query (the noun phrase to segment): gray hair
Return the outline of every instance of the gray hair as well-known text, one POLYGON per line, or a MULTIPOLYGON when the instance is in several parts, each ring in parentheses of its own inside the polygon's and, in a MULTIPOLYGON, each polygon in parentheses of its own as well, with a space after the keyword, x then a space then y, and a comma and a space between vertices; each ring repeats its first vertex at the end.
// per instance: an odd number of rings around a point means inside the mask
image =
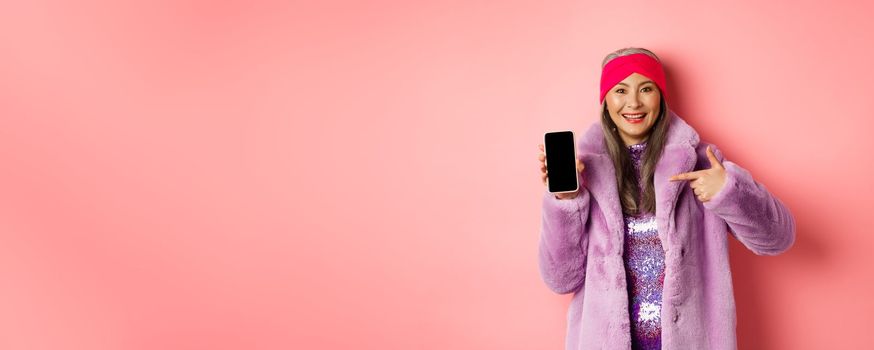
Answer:
POLYGON ((618 57, 639 53, 642 53, 650 56, 661 62, 659 58, 656 55, 656 54, 644 48, 630 47, 626 47, 612 52, 605 57, 602 63, 602 68, 610 61, 618 57))

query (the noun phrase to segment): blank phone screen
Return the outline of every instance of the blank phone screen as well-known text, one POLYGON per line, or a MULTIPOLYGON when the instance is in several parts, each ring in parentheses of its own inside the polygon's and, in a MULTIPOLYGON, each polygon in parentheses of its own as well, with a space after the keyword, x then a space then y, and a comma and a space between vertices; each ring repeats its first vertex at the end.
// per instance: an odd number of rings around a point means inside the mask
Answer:
POLYGON ((576 163, 574 151, 574 139, 572 131, 560 131, 558 132, 549 132, 545 134, 545 145, 546 161, 549 192, 556 192, 573 191, 578 187, 577 179, 576 163))

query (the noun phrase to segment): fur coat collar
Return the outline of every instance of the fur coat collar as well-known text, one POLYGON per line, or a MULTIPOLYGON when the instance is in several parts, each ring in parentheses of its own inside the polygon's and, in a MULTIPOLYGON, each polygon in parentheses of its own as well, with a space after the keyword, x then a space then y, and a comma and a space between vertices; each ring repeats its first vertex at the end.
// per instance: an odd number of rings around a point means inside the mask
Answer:
MULTIPOLYGON (((654 183, 656 195, 656 212, 659 236, 667 252, 683 238, 670 236, 666 233, 674 231, 674 206, 682 186, 687 185, 687 181, 667 181, 671 176, 682 173, 692 171, 696 163, 696 149, 700 140, 697 132, 673 111, 669 110, 670 124, 661 158, 657 164, 654 175, 654 183)), ((600 123, 594 123, 587 131, 578 146, 581 159, 586 166, 584 173, 584 181, 595 200, 602 204, 602 209, 611 232, 623 232, 624 221, 615 177, 615 170, 607 150, 604 136, 600 123)), ((613 238, 621 251, 624 238, 618 235, 613 238)))

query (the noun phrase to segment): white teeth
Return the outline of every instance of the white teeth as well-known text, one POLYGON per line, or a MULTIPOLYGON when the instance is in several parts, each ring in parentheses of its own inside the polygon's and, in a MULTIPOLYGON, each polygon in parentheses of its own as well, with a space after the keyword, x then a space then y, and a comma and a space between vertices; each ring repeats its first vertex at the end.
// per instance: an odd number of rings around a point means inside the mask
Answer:
POLYGON ((628 119, 639 119, 644 117, 646 115, 644 114, 637 114, 633 115, 623 114, 623 118, 624 117, 628 119))

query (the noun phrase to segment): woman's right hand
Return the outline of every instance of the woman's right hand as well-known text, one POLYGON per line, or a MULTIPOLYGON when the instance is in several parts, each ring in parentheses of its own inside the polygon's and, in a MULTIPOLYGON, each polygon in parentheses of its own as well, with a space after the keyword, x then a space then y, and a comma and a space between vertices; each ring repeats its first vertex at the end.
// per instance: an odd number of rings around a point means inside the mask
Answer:
MULTIPOLYGON (((541 175, 543 184, 547 186, 547 169, 545 163, 545 153, 543 144, 539 144, 540 154, 539 152, 538 158, 540 162, 541 168, 541 175)), ((561 199, 571 199, 575 198, 578 194, 580 190, 568 193, 555 193, 556 198, 561 199)), ((578 159, 576 159, 576 167, 578 172, 582 173, 585 167, 584 163, 583 163, 578 159)))

